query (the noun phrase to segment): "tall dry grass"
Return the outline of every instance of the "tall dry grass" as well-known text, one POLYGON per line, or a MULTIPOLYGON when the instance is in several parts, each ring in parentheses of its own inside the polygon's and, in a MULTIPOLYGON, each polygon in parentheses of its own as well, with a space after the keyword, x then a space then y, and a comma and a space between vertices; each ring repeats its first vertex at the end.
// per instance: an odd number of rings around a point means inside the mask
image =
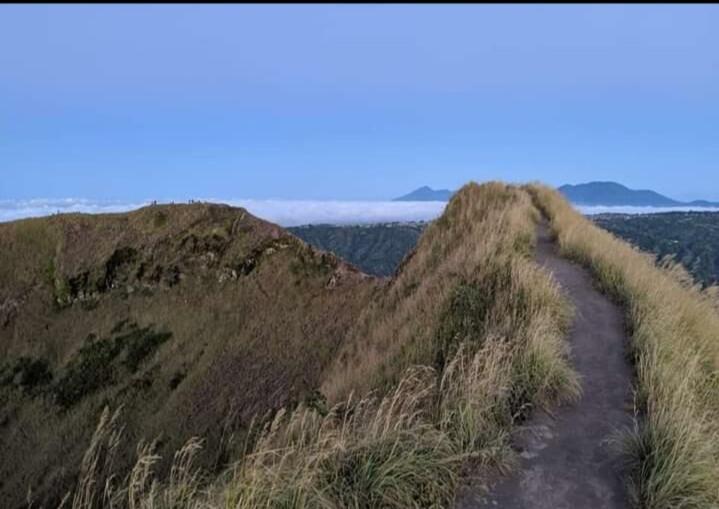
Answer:
POLYGON ((597 227, 577 212, 555 191, 539 185, 531 185, 528 189, 549 218, 563 252, 591 268, 606 291, 626 305, 631 329, 632 349, 636 370, 636 424, 626 441, 631 470, 630 485, 633 501, 637 506, 649 508, 700 508, 719 507, 719 317, 716 306, 716 289, 702 290, 681 267, 669 261, 656 265, 652 258, 597 227))
POLYGON ((366 310, 334 366, 325 374, 322 389, 328 400, 329 410, 301 406, 293 411, 282 410, 251 434, 244 454, 222 476, 206 481, 190 463, 199 442, 191 442, 178 454, 169 480, 156 480, 151 469, 156 460, 151 445, 138 450, 138 461, 130 475, 120 480, 107 473, 103 458, 112 456, 112 447, 119 439, 109 413, 104 414, 82 470, 76 490, 70 495, 73 509, 98 507, 325 508, 365 508, 450 507, 463 464, 488 465, 502 469, 511 468, 514 458, 508 440, 513 424, 532 408, 578 396, 579 383, 567 360, 564 336, 572 312, 552 279, 533 260, 533 240, 538 213, 526 191, 499 183, 466 185, 452 200, 441 218, 428 227, 416 250, 386 291, 366 310))

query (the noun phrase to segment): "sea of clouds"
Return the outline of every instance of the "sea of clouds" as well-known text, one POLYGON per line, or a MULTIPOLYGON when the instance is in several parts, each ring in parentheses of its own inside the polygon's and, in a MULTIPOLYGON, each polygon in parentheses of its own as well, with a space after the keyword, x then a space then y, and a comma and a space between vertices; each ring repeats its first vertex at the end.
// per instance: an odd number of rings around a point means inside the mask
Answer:
MULTIPOLYGON (((222 203, 245 208, 252 214, 263 219, 285 226, 326 223, 335 224, 353 224, 387 222, 425 221, 438 217, 444 210, 446 202, 348 201, 271 200, 241 199, 222 200, 216 199, 202 199, 206 202, 222 203)), ((60 199, 0 200, 0 223, 23 218, 44 216, 60 213, 80 212, 85 213, 99 213, 122 212, 137 209, 151 202, 132 202, 98 201, 68 198, 60 199)), ((188 203, 178 201, 174 203, 188 203)))
POLYGON ((621 214, 648 214, 668 212, 685 212, 692 211, 719 212, 719 207, 678 206, 674 207, 659 207, 637 206, 576 206, 576 208, 586 215, 592 215, 608 213, 621 214))
MULTIPOLYGON (((446 207, 446 202, 347 201, 270 200, 240 199, 226 200, 208 199, 203 201, 218 203, 224 203, 245 208, 254 215, 269 221, 285 226, 326 223, 333 224, 354 224, 386 222, 427 221, 438 217, 446 207)), ((101 213, 122 212, 136 209, 149 204, 149 201, 143 202, 100 201, 85 199, 68 198, 57 199, 0 200, 0 223, 23 218, 44 216, 60 213, 80 212, 85 213, 101 213)), ((719 211, 719 208, 685 207, 635 207, 579 206, 578 210, 587 215, 603 213, 641 214, 674 211, 719 211)))

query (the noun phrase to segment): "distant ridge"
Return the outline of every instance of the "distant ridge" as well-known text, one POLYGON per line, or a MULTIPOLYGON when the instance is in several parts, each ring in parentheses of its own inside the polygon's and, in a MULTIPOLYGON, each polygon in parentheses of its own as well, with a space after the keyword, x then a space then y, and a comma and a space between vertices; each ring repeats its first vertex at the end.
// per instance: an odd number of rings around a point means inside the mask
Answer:
POLYGON ((702 200, 687 202, 678 201, 651 190, 634 190, 615 182, 592 182, 576 185, 563 185, 557 189, 570 201, 575 204, 593 206, 641 206, 664 207, 694 206, 701 207, 718 207, 719 203, 702 200))
POLYGON ((449 201, 454 192, 446 189, 434 190, 427 186, 423 186, 403 196, 394 199, 393 201, 449 201))
MULTIPOLYGON (((574 185, 563 185, 557 189, 573 204, 587 206, 626 206, 649 207, 719 207, 719 202, 713 202, 705 200, 696 200, 688 202, 678 201, 651 190, 639 190, 631 189, 619 183, 610 181, 596 181, 574 185)), ((455 192, 445 189, 435 190, 427 186, 423 186, 403 196, 394 199, 393 201, 449 201, 455 192)))

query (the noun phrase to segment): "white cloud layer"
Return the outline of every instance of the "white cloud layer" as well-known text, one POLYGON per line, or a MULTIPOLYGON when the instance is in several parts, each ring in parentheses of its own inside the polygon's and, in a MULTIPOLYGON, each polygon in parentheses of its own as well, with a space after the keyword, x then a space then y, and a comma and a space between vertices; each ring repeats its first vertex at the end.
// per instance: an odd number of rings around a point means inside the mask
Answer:
POLYGON ((246 208, 250 213, 261 218, 266 219, 284 226, 295 226, 305 224, 317 224, 321 223, 344 224, 431 220, 442 214, 447 202, 403 202, 381 201, 300 201, 278 200, 229 200, 229 204, 246 208))
MULTIPOLYGON (((292 226, 323 223, 338 224, 350 224, 384 222, 431 220, 439 216, 447 205, 443 202, 344 201, 264 200, 242 199, 226 200, 211 199, 203 201, 228 204, 245 208, 254 215, 283 226, 292 226)), ((0 200, 0 223, 28 217, 48 216, 57 212, 107 213, 133 210, 148 204, 149 202, 93 201, 95 200, 67 198, 66 199, 0 200)), ((664 208, 648 207, 635 207, 579 206, 579 210, 585 214, 612 213, 637 214, 692 210, 719 211, 719 208, 683 207, 664 208)))
MULTIPOLYGON (((203 201, 228 204, 244 208, 257 217, 285 226, 325 223, 342 224, 430 220, 439 216, 446 206, 445 202, 337 201, 264 200, 242 199, 224 200, 208 199, 203 201)), ((0 222, 9 221, 29 217, 47 216, 59 212, 64 213, 73 212, 96 213, 121 212, 133 210, 148 204, 149 202, 126 203, 120 202, 102 202, 83 199, 35 199, 31 200, 0 200, 0 222)))
POLYGON ((586 215, 609 213, 622 214, 647 214, 667 212, 694 211, 719 212, 719 208, 713 207, 680 206, 676 207, 660 207, 638 206, 576 206, 576 208, 586 215))
POLYGON ((136 209, 148 204, 150 202, 138 202, 98 201, 86 199, 67 198, 63 199, 41 199, 19 200, 0 200, 0 222, 10 221, 23 218, 53 215, 58 212, 63 213, 79 212, 84 213, 100 213, 123 212, 136 209))

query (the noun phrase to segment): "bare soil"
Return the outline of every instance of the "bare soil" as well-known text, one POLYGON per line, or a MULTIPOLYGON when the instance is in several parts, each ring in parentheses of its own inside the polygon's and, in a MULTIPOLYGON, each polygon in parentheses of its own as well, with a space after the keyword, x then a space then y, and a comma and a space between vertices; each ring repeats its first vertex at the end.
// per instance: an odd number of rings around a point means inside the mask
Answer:
POLYGON ((538 409, 517 431, 513 441, 520 454, 520 465, 507 477, 496 476, 487 496, 484 487, 468 486, 459 493, 457 508, 462 509, 492 507, 504 508, 567 509, 591 508, 604 509, 627 508, 628 502, 622 472, 621 454, 616 445, 617 432, 631 425, 631 370, 627 355, 628 341, 622 309, 594 287, 591 274, 584 268, 559 256, 548 227, 543 223, 538 230, 536 258, 539 263, 551 272, 575 307, 575 316, 568 340, 571 349, 570 358, 581 379, 583 394, 577 402, 556 408, 552 415, 538 409))

